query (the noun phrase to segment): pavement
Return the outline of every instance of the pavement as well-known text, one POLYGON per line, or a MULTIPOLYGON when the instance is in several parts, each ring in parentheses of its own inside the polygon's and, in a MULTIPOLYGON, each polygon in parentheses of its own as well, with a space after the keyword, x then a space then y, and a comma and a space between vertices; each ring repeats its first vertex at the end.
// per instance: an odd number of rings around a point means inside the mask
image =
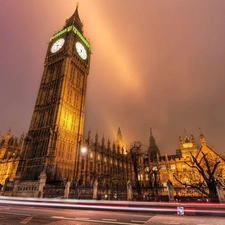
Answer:
POLYGON ((153 217, 150 220, 145 223, 145 225, 225 225, 225 217, 221 217, 199 216, 194 216, 176 215, 157 215, 153 217))

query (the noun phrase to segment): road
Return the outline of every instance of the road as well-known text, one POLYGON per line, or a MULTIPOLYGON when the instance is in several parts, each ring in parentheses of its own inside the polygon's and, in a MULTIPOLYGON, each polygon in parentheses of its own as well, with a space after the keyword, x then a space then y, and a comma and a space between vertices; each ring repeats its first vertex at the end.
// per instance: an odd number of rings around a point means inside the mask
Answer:
POLYGON ((38 225, 42 224, 61 225, 75 225, 73 224, 80 225, 100 224, 105 225, 114 224, 129 225, 137 225, 144 224, 154 215, 147 213, 135 212, 103 211, 71 209, 53 208, 24 206, 10 205, 0 205, 0 224, 8 225, 23 224, 27 224, 38 225))
POLYGON ((163 215, 146 212, 134 212, 114 211, 82 209, 69 209, 45 207, 26 206, 16 205, 6 205, 0 203, 0 225, 14 225, 18 224, 39 225, 43 224, 54 225, 90 225, 94 224, 109 225, 117 224, 118 225, 143 225, 141 224, 150 225, 225 225, 225 217, 214 216, 209 217, 205 216, 190 216, 172 214, 172 215, 163 214, 163 215))

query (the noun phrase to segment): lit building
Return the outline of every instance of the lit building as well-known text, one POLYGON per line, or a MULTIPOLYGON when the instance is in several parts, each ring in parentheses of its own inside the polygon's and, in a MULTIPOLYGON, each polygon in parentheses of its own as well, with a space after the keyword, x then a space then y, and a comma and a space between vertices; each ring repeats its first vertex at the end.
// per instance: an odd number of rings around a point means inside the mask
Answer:
POLYGON ((71 181, 70 196, 91 198, 93 185, 97 181, 100 195, 108 199, 116 198, 122 200, 126 199, 127 182, 130 181, 133 187, 134 193, 139 199, 141 194, 146 196, 167 195, 167 187, 169 179, 176 188, 176 195, 186 195, 179 188, 184 184, 188 184, 203 180, 194 168, 187 167, 187 163, 193 165, 192 155, 196 157, 201 157, 201 152, 210 155, 214 161, 222 160, 218 168, 221 174, 221 180, 225 178, 223 168, 225 168, 224 158, 206 144, 205 136, 200 133, 200 149, 196 144, 194 137, 179 138, 180 149, 173 155, 162 156, 150 128, 149 147, 146 152, 140 147, 130 146, 127 150, 122 139, 122 131, 118 129, 116 141, 112 143, 103 137, 99 138, 97 133, 93 140, 90 130, 86 140, 83 136, 87 82, 90 66, 90 59, 91 51, 90 44, 83 35, 83 25, 78 14, 78 6, 73 14, 65 23, 65 26, 51 37, 47 50, 41 82, 29 129, 23 144, 23 135, 19 141, 11 136, 11 129, 7 134, 5 138, 0 141, 0 183, 5 184, 6 180, 13 183, 13 188, 4 195, 39 197, 55 197, 59 195, 63 195, 65 183, 71 181), (139 191, 135 190, 138 185, 139 191))
MULTIPOLYGON (((95 134, 94 138, 92 138, 91 130, 89 130, 87 139, 84 139, 80 144, 80 150, 77 167, 78 174, 76 184, 75 182, 76 187, 80 187, 84 190, 90 187, 91 191, 95 181, 98 181, 100 195, 108 199, 112 199, 116 198, 126 200, 126 185, 128 180, 133 181, 134 175, 133 169, 130 157, 123 143, 122 138, 122 133, 119 127, 116 139, 112 144, 109 139, 106 141, 103 135, 100 139, 98 133, 95 134)), ((87 198, 87 193, 82 193, 81 189, 80 198, 87 198)), ((76 194, 71 191, 71 195, 76 194)))
POLYGON ((225 157, 218 153, 206 143, 206 139, 200 129, 200 147, 197 146, 193 134, 189 137, 187 136, 183 139, 179 136, 179 141, 180 149, 176 150, 176 154, 172 155, 166 154, 162 156, 156 144, 151 129, 150 134, 149 150, 147 154, 145 154, 139 177, 144 177, 140 181, 148 194, 153 195, 157 188, 158 195, 168 195, 167 185, 168 187, 168 181, 172 182, 174 189, 174 195, 178 197, 184 196, 189 197, 198 196, 204 196, 201 192, 192 187, 197 186, 202 183, 202 187, 199 189, 205 189, 205 195, 209 192, 202 175, 198 171, 197 163, 205 171, 211 171, 210 175, 206 174, 207 178, 212 179, 212 182, 217 179, 222 185, 225 185, 225 157), (216 171, 213 171, 214 167, 216 171))
POLYGON ((6 135, 1 138, 0 141, 0 185, 4 186, 6 180, 12 182, 16 175, 16 173, 20 157, 20 155, 23 143, 24 135, 22 134, 20 138, 13 137, 11 133, 11 128, 10 128, 6 135))

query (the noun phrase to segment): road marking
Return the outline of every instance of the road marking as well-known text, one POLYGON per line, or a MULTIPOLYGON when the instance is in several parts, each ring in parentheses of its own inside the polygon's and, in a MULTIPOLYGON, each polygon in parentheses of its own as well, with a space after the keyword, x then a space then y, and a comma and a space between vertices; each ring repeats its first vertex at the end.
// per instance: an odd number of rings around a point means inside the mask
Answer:
POLYGON ((173 222, 163 222, 163 224, 179 224, 181 223, 173 222))
POLYGON ((13 215, 26 216, 28 217, 32 215, 28 214, 24 214, 12 213, 4 212, 0 212, 0 214, 8 214, 13 215))
POLYGON ((74 219, 81 220, 89 220, 89 218, 85 218, 77 217, 74 219))
POLYGON ((141 221, 131 220, 131 222, 136 223, 144 223, 148 221, 141 221))
POLYGON ((59 219, 63 219, 65 217, 57 216, 52 216, 51 218, 59 219))
POLYGON ((69 220, 67 219, 76 220, 89 220, 89 218, 82 218, 80 217, 70 218, 58 216, 51 216, 51 218, 60 219, 65 219, 69 220))
MULTIPOLYGON (((82 221, 100 223, 116 224, 123 225, 140 225, 140 223, 131 223, 114 221, 98 220, 93 220, 86 218, 72 218, 60 217, 60 219, 67 220, 82 221)), ((50 218, 57 218, 57 216, 53 216, 50 218)))
POLYGON ((115 219, 103 219, 101 220, 110 221, 118 221, 115 219))
POLYGON ((26 218, 19 223, 23 224, 26 224, 34 217, 28 217, 26 218))

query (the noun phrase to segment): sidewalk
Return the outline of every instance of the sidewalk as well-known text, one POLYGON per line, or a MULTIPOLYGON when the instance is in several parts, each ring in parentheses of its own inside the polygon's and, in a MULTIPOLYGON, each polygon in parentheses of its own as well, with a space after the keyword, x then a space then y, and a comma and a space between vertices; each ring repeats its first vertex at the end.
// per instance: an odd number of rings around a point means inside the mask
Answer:
POLYGON ((145 225, 224 225, 225 223, 225 217, 220 216, 216 217, 212 217, 208 216, 207 217, 203 216, 194 216, 176 215, 157 215, 153 217, 150 220, 145 223, 145 225))

